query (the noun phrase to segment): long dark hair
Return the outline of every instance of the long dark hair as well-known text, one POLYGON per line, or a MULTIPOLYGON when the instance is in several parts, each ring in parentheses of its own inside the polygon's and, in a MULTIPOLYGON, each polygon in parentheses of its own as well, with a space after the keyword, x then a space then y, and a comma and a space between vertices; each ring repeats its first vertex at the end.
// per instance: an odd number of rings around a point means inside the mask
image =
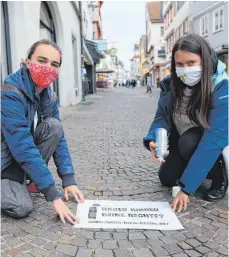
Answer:
POLYGON ((173 115, 181 109, 182 99, 184 94, 183 92, 185 84, 177 77, 176 70, 175 55, 176 51, 181 50, 189 52, 196 54, 200 56, 202 60, 202 68, 201 79, 198 86, 193 87, 192 94, 188 107, 187 112, 189 119, 193 121, 197 124, 203 128, 209 128, 208 119, 208 112, 210 101, 212 84, 211 77, 215 72, 217 68, 217 64, 218 60, 215 53, 211 48, 207 41, 201 37, 195 34, 190 34, 179 39, 175 44, 172 51, 171 68, 171 83, 173 95, 173 115))

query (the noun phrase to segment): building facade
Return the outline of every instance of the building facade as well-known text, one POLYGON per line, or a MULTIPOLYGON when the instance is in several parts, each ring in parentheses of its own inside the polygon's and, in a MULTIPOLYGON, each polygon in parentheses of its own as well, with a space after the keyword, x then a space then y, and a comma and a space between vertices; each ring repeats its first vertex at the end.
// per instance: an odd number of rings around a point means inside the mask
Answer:
POLYGON ((9 74, 18 70, 22 59, 26 59, 28 51, 33 43, 41 39, 48 39, 54 41, 62 49, 62 63, 58 78, 52 86, 58 97, 60 106, 65 106, 74 105, 80 102, 84 91, 82 85, 82 74, 85 69, 82 63, 89 66, 93 75, 93 83, 92 94, 95 90, 95 66, 101 56, 98 52, 96 43, 92 42, 93 38, 93 29, 92 14, 93 10, 90 7, 90 2, 68 1, 38 1, 34 2, 24 1, 1 1, 1 60, 1 84, 3 84, 4 78, 9 74))
POLYGON ((136 43, 138 44, 134 44, 134 50, 133 48, 134 54, 130 61, 130 70, 132 78, 139 79, 141 76, 141 69, 140 52, 140 43, 136 43))
POLYGON ((79 2, 63 2, 59 1, 51 2, 40 1, 32 2, 25 1, 15 2, 16 1, 10 2, 1 2, 1 14, 2 19, 1 23, 2 33, 1 41, 3 57, 2 60, 2 66, 1 83, 3 83, 4 78, 10 73, 18 70, 20 66, 21 60, 26 58, 28 50, 34 42, 43 39, 48 39, 56 42, 58 46, 62 49, 63 57, 63 61, 60 70, 58 80, 54 83, 53 88, 58 96, 60 105, 65 106, 74 105, 81 101, 82 93, 81 68, 81 46, 79 7, 79 2))
POLYGON ((166 56, 166 64, 164 68, 163 67, 163 72, 164 76, 165 76, 170 73, 171 55, 173 46, 178 39, 183 36, 186 35, 191 32, 189 22, 190 13, 191 9, 191 2, 193 1, 164 1, 163 4, 163 16, 165 28, 164 38, 165 42, 166 56))
POLYGON ((190 4, 190 25, 192 32, 197 34, 205 38, 209 42, 211 46, 217 53, 220 60, 224 62, 227 66, 227 73, 228 71, 228 1, 218 1, 214 2, 210 1, 199 1, 201 2, 192 1, 190 4))
POLYGON ((146 4, 146 26, 147 44, 148 64, 149 72, 148 76, 147 81, 150 81, 151 86, 157 86, 157 81, 162 80, 164 76, 163 72, 163 68, 165 65, 165 58, 166 58, 164 42, 164 24, 162 16, 162 12, 163 4, 162 2, 150 2, 146 4))

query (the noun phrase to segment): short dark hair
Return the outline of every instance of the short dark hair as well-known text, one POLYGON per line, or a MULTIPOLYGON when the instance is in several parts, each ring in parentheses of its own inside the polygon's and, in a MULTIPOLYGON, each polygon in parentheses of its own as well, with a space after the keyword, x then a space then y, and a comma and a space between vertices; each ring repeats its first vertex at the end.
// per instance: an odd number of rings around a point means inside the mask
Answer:
POLYGON ((60 65, 61 67, 62 59, 62 52, 59 46, 54 42, 46 39, 41 39, 43 40, 40 40, 34 43, 30 48, 28 52, 27 58, 30 59, 31 59, 31 57, 34 53, 36 49, 38 46, 43 44, 52 46, 53 47, 58 51, 59 51, 60 55, 60 65))
POLYGON ((184 84, 177 76, 176 72, 175 53, 180 50, 190 52, 196 54, 200 56, 202 60, 202 69, 201 80, 198 86, 194 87, 191 99, 188 105, 188 117, 203 128, 209 128, 208 119, 208 111, 210 102, 211 94, 211 90, 212 84, 211 77, 215 72, 217 68, 218 59, 214 51, 206 40, 198 35, 194 34, 190 34, 179 39, 175 44, 172 51, 171 66, 171 78, 173 97, 173 113, 179 112, 181 109, 181 104, 182 104, 184 84))

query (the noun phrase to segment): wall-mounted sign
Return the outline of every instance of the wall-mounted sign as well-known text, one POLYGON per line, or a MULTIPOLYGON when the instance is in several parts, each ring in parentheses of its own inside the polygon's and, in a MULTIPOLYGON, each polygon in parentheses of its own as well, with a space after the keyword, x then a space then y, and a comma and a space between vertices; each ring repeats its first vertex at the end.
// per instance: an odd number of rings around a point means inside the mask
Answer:
POLYGON ((109 51, 110 55, 112 56, 116 56, 117 54, 117 48, 111 48, 109 51))
POLYGON ((108 40, 94 40, 95 43, 97 43, 98 51, 107 51, 108 50, 107 41, 108 40))
POLYGON ((177 230, 184 229, 175 214, 172 210, 170 204, 167 202, 155 202, 133 201, 120 201, 98 200, 87 200, 82 204, 78 204, 77 209, 76 215, 80 218, 80 224, 76 224, 74 228, 95 228, 126 229, 144 229, 167 230, 177 230))

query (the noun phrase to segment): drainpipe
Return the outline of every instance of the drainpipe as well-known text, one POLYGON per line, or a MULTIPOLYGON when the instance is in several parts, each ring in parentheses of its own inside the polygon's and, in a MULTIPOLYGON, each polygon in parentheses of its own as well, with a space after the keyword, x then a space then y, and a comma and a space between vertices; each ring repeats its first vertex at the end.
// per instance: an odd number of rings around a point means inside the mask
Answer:
POLYGON ((82 3, 83 2, 79 1, 79 6, 80 18, 79 16, 80 24, 80 33, 81 49, 81 69, 82 85, 82 101, 86 101, 85 96, 84 79, 84 54, 83 37, 83 26, 82 22, 83 16, 82 7, 82 3))

